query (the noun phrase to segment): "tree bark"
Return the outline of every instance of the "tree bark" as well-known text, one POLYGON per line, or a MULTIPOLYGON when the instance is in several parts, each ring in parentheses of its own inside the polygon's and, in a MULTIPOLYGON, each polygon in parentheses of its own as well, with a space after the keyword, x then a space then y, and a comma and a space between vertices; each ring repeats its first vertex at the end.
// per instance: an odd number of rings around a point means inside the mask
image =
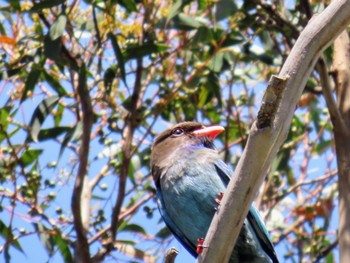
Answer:
POLYGON ((253 124, 246 147, 236 168, 234 178, 229 184, 217 213, 214 217, 205 240, 206 249, 199 255, 198 262, 228 262, 231 253, 244 220, 261 183, 278 151, 287 136, 296 105, 318 58, 321 53, 346 27, 350 22, 350 0, 339 0, 333 2, 323 12, 312 19, 301 34, 282 68, 278 78, 274 77, 268 88, 263 100, 263 104, 259 112, 259 121, 253 124))
POLYGON ((339 121, 333 121, 334 131, 338 170, 339 210, 339 227, 338 231, 339 245, 339 251, 340 263, 344 263, 349 262, 350 256, 350 225, 349 221, 350 217, 350 80, 350 65, 349 42, 348 32, 344 31, 335 41, 334 46, 334 56, 333 67, 337 98, 337 105, 340 112, 343 122, 347 128, 345 131, 338 126, 339 121))

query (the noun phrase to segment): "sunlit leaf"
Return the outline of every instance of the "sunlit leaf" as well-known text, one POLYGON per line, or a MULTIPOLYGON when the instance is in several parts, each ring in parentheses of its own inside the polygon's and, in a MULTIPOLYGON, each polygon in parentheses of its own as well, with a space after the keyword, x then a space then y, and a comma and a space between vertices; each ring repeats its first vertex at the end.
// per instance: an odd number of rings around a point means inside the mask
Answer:
POLYGON ((21 166, 25 167, 29 165, 38 160, 38 158, 41 154, 44 151, 41 149, 26 149, 20 158, 19 161, 21 165, 21 166))
POLYGON ((46 249, 50 256, 52 256, 54 252, 54 241, 51 235, 50 234, 50 229, 49 229, 42 224, 40 223, 35 223, 33 224, 35 228, 36 229, 41 241, 46 249))
POLYGON ((63 35, 66 26, 67 20, 67 16, 63 13, 59 15, 56 20, 51 27, 49 33, 50 39, 53 41, 59 38, 63 35))
POLYGON ((70 250, 69 245, 66 240, 63 239, 60 233, 56 233, 56 234, 52 236, 53 242, 58 248, 59 252, 61 253, 62 257, 64 260, 64 262, 68 263, 73 262, 73 258, 70 250))
MULTIPOLYGON (((12 234, 11 229, 6 226, 3 221, 0 220, 0 235, 6 240, 8 240, 8 238, 13 237, 13 232, 12 234)), ((12 240, 11 245, 12 246, 24 254, 24 252, 21 245, 20 244, 18 240, 12 240)))
POLYGON ((180 13, 172 19, 170 25, 169 23, 169 27, 178 29, 183 30, 191 30, 199 28, 202 24, 194 17, 183 13, 180 13))

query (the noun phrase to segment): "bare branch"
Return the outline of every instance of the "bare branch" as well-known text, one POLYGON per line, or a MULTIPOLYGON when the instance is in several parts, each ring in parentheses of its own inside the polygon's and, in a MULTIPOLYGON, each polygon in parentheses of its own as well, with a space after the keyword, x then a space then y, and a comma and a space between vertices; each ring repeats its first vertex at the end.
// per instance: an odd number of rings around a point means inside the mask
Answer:
POLYGON ((174 263, 175 261, 176 256, 178 255, 178 250, 175 248, 173 247, 171 248, 167 251, 164 259, 164 263, 174 263))
POLYGON ((278 105, 276 116, 273 121, 272 126, 262 129, 258 129, 256 123, 252 126, 246 147, 235 171, 235 177, 229 184, 222 201, 221 206, 214 218, 205 240, 208 247, 198 256, 198 262, 228 262, 231 253, 245 218, 262 181, 268 170, 272 161, 275 157, 279 148, 284 141, 288 133, 295 108, 307 81, 321 52, 342 32, 350 22, 350 0, 335 1, 320 14, 314 17, 305 28, 297 41, 279 74, 279 78, 285 80, 285 87, 282 93, 282 98, 278 105))
POLYGON ((336 40, 334 44, 334 59, 333 63, 337 97, 338 108, 346 126, 345 130, 340 127, 337 122, 334 122, 334 134, 336 149, 338 169, 339 171, 338 175, 339 179, 338 183, 339 197, 339 228, 338 232, 339 246, 339 252, 340 262, 343 263, 348 262, 350 255, 350 251, 349 247, 350 241, 350 227, 349 223, 350 213, 350 180, 349 182, 350 172, 349 166, 350 162, 350 135, 349 131, 350 127, 350 50, 350 42, 348 32, 344 31, 336 40))
POLYGON ((331 118, 332 118, 332 123, 337 126, 345 133, 346 133, 347 129, 342 116, 340 113, 339 109, 338 109, 334 98, 332 93, 330 81, 328 74, 328 71, 323 58, 321 58, 318 63, 317 62, 316 68, 320 75, 320 79, 322 87, 322 91, 326 101, 328 109, 329 109, 331 118))
POLYGON ((82 203, 86 204, 90 200, 82 200, 89 197, 82 190, 90 189, 88 182, 85 178, 87 172, 89 148, 90 148, 90 138, 93 121, 93 113, 90 96, 86 85, 86 69, 84 64, 80 66, 79 75, 78 87, 77 89, 81 104, 83 127, 83 131, 80 150, 79 153, 79 164, 78 173, 76 177, 72 198, 72 210, 74 222, 74 226, 77 234, 77 240, 75 248, 75 262, 81 262, 85 263, 90 262, 90 257, 89 246, 87 240, 87 230, 83 223, 85 216, 82 215, 82 203), (84 185, 86 182, 86 188, 84 185))

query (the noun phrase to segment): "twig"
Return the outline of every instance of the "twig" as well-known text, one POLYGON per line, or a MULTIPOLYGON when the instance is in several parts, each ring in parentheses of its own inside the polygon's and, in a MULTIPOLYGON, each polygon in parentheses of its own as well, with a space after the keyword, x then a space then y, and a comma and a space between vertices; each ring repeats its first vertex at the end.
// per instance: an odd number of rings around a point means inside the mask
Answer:
POLYGON ((339 242, 338 237, 334 242, 329 245, 328 247, 321 251, 319 253, 316 257, 316 258, 313 262, 313 263, 317 263, 322 259, 325 257, 337 247, 339 242))
POLYGON ((173 247, 171 248, 167 251, 164 259, 164 263, 174 263, 175 261, 176 256, 178 255, 178 250, 175 248, 173 247))

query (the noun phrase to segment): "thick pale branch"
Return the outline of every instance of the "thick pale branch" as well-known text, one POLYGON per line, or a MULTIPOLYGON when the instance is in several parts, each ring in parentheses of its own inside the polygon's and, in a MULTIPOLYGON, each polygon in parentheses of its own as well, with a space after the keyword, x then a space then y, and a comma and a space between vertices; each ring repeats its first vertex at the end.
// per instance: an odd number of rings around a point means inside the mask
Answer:
POLYGON ((222 201, 221 206, 214 218, 205 239, 205 245, 209 247, 199 255, 198 262, 227 262, 229 258, 244 220, 262 181, 273 159, 288 133, 295 108, 307 81, 321 52, 343 31, 350 22, 350 0, 335 1, 320 14, 314 17, 302 32, 279 74, 279 79, 285 80, 280 101, 276 96, 276 114, 270 125, 264 126, 261 130, 253 123, 247 144, 235 171, 235 179, 231 181, 222 201))

